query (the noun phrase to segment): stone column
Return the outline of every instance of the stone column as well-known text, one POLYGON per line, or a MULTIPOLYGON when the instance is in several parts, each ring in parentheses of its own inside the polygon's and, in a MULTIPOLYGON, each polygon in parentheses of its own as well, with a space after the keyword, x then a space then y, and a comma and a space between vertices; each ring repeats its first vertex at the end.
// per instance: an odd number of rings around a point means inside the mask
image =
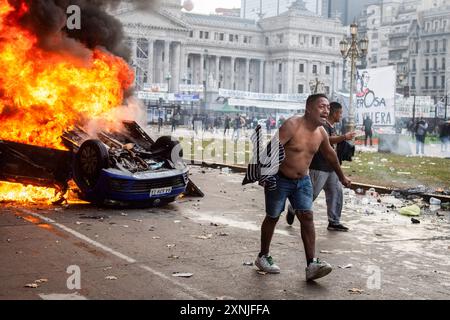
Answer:
POLYGON ((170 70, 170 41, 166 40, 165 39, 164 46, 164 60, 163 77, 164 82, 167 76, 170 70))
POLYGON ((180 67, 179 71, 179 75, 180 83, 184 84, 186 83, 182 80, 186 78, 187 78, 187 69, 186 50, 185 45, 182 43, 180 43, 180 47, 179 60, 180 67))
POLYGON ((310 92, 310 79, 311 81, 310 75, 312 71, 312 65, 310 61, 309 60, 305 62, 306 80, 305 92, 310 92))
POLYGON ((180 73, 181 51, 181 44, 179 43, 174 43, 174 59, 172 65, 172 74, 171 87, 173 92, 176 93, 179 91, 180 77, 180 73))
POLYGON ((216 86, 218 89, 218 85, 220 80, 220 61, 221 57, 220 56, 216 56, 215 65, 215 76, 216 86))
POLYGON ((154 54, 153 43, 154 45, 154 40, 148 40, 148 62, 147 77, 148 83, 153 83, 155 78, 153 70, 154 68, 154 60, 153 58, 154 54))
POLYGON ((245 87, 244 91, 250 91, 249 88, 249 84, 250 66, 250 59, 249 58, 245 59, 245 61, 246 65, 245 66, 245 87))
POLYGON ((291 94, 293 89, 293 81, 294 83, 293 76, 293 60, 290 60, 290 59, 286 61, 286 84, 286 88, 285 92, 288 94, 291 94))
POLYGON ((234 89, 235 77, 235 57, 231 57, 231 62, 230 83, 230 90, 232 90, 234 89))
POLYGON ((202 54, 200 54, 200 62, 199 79, 199 84, 203 84, 205 80, 204 73, 205 73, 204 64, 204 55, 202 54))
POLYGON ((265 63, 263 59, 259 60, 259 92, 262 93, 264 92, 264 65, 265 63))

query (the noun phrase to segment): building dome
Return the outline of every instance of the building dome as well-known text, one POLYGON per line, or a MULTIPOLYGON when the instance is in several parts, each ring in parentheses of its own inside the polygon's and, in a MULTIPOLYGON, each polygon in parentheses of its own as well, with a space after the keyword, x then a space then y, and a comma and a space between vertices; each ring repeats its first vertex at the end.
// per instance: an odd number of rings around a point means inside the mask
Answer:
POLYGON ((194 6, 194 4, 192 0, 185 0, 183 3, 183 8, 187 11, 189 12, 193 10, 194 6))

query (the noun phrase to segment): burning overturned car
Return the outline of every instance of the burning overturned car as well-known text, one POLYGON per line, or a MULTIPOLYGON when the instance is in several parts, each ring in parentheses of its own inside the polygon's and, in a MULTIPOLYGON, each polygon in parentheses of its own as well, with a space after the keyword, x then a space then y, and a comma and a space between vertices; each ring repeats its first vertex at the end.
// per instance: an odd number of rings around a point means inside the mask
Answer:
MULTIPOLYGON (((168 137, 161 137, 154 142, 136 122, 142 118, 132 112, 134 106, 139 105, 131 101, 135 77, 130 54, 125 48, 123 27, 108 11, 110 1, 100 1, 94 5, 88 1, 76 1, 82 11, 90 14, 83 16, 83 29, 66 28, 67 8, 65 2, 53 0, 0 0, 0 199, 17 200, 23 193, 32 194, 38 189, 55 188, 62 199, 67 190, 72 190, 72 179, 79 190, 79 198, 98 204, 113 202, 131 202, 155 204, 171 202, 182 192, 196 188, 188 178, 188 170, 180 156, 182 152, 180 145, 168 137), (16 186, 38 186, 29 192, 13 192, 16 186), (93 130, 90 126, 94 123, 102 125, 93 130)), ((45 199, 52 197, 46 194, 45 199)))
POLYGON ((81 127, 76 127, 72 130, 64 132, 62 139, 67 151, 47 148, 8 141, 0 140, 0 180, 37 186, 54 188, 63 196, 68 189, 68 182, 73 178, 79 189, 79 198, 97 204, 134 203, 154 205, 168 203, 174 201, 176 197, 185 191, 188 183, 188 170, 182 159, 182 149, 178 141, 174 141, 167 135, 153 141, 135 121, 124 121, 122 130, 114 132, 99 132, 95 140, 81 127))

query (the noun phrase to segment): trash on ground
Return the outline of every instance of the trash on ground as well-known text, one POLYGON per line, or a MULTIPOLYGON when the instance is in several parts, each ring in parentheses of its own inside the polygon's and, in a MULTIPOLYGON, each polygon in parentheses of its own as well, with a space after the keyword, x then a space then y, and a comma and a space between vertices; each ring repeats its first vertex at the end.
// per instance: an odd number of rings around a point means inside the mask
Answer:
POLYGON ((420 214, 420 207, 415 204, 413 205, 401 208, 399 211, 400 214, 407 216, 419 216, 420 214))
POLYGON ((168 248, 172 248, 176 246, 175 244, 168 244, 166 245, 168 248))
POLYGON ((205 235, 201 235, 195 236, 195 238, 205 240, 212 238, 213 235, 212 234, 209 234, 205 235))
POLYGON ((338 267, 342 269, 352 268, 354 266, 351 264, 346 264, 348 265, 338 266, 338 267))
POLYGON ((438 198, 431 197, 429 201, 430 205, 441 205, 441 200, 437 199, 438 198))
POLYGON ((116 280, 119 279, 115 276, 106 276, 105 279, 108 280, 116 280))
POLYGON ((156 236, 152 237, 152 239, 160 239, 160 237, 159 236, 156 236))
POLYGON ((365 291, 364 290, 356 288, 353 288, 348 290, 351 294, 361 294, 365 291))
POLYGON ((253 262, 244 262, 243 265, 246 266, 253 266, 253 262))
POLYGON ((420 220, 413 218, 411 218, 411 222, 414 224, 420 224, 420 220))
POLYGON ((260 270, 257 270, 257 273, 261 275, 265 275, 268 273, 260 270))
POLYGON ((23 287, 32 288, 37 288, 40 286, 38 284, 34 283, 30 284, 27 284, 23 287))
POLYGON ((181 277, 188 278, 193 276, 193 274, 191 273, 185 273, 173 272, 172 276, 177 277, 181 277))
POLYGON ((44 283, 48 282, 48 279, 39 279, 34 282, 35 283, 44 283))

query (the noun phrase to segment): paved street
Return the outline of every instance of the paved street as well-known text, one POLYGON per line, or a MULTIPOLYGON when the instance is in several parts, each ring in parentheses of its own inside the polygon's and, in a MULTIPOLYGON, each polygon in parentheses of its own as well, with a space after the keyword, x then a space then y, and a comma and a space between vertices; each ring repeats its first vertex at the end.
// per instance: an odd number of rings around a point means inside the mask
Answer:
POLYGON ((320 257, 333 265, 334 269, 330 275, 313 283, 305 282, 305 260, 297 222, 290 228, 282 216, 274 236, 271 254, 283 270, 280 275, 265 275, 257 273, 256 267, 252 265, 259 250, 260 224, 264 216, 263 190, 257 185, 241 186, 242 174, 224 173, 219 170, 191 167, 192 178, 206 194, 205 198, 183 198, 166 207, 142 209, 102 209, 86 204, 71 204, 67 208, 39 205, 0 204, 0 299, 252 299, 450 299, 450 212, 430 212, 419 217, 421 224, 412 224, 409 217, 402 216, 387 207, 361 201, 361 196, 347 196, 342 219, 352 230, 347 233, 334 233, 326 230, 325 200, 322 194, 316 202, 317 249, 320 257), (81 288, 72 290, 66 285, 74 282, 67 270, 71 266, 81 271, 81 288), (193 274, 189 278, 173 276, 176 272, 193 274), (31 288, 24 286, 34 283, 39 287, 31 288))

